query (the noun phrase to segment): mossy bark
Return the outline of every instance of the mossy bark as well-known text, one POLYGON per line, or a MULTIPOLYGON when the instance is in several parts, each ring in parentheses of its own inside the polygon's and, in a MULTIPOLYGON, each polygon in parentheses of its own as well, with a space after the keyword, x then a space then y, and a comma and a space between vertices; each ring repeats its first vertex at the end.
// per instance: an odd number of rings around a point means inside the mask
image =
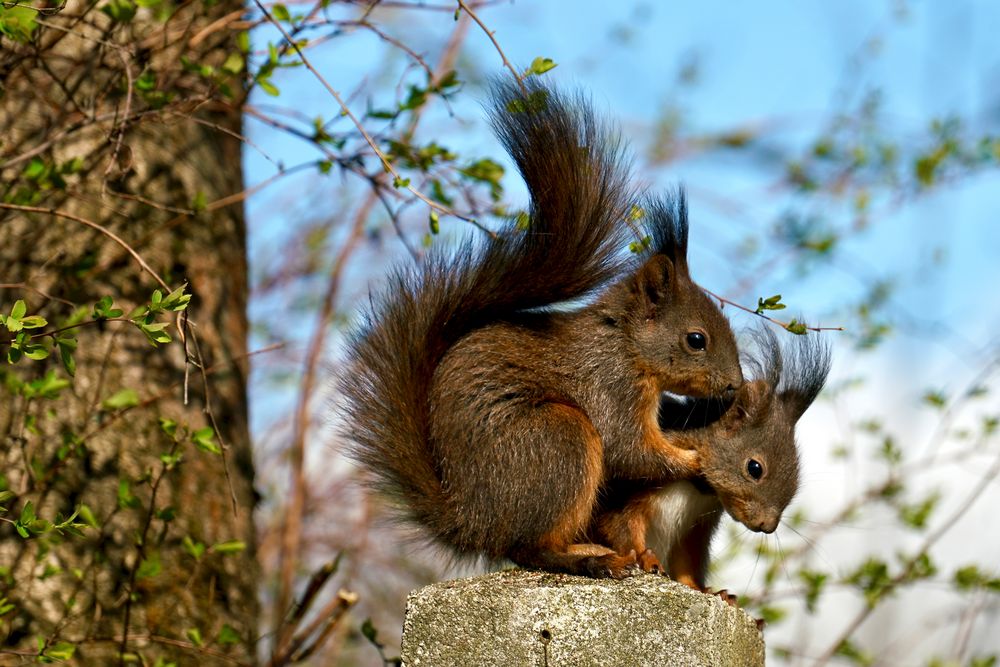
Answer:
MULTIPOLYGON (((189 334, 183 345, 175 322, 168 330, 175 342, 155 349, 130 322, 91 323, 77 330, 76 374, 70 379, 55 354, 43 361, 3 362, 0 395, 0 470, 15 499, 7 504, 14 516, 29 501, 46 520, 86 505, 98 523, 77 537, 48 533, 25 541, 9 523, 0 523, 0 594, 15 607, 0 618, 0 654, 32 655, 40 637, 48 648, 64 641, 74 647, 74 664, 115 664, 123 650, 152 665, 159 657, 185 666, 253 660, 258 610, 254 550, 252 468, 246 406, 247 276, 242 200, 194 213, 193 202, 212 202, 242 191, 239 82, 181 67, 181 58, 216 70, 237 50, 236 34, 224 17, 239 16, 240 2, 161 4, 171 17, 143 8, 128 22, 115 22, 93 2, 77 0, 45 18, 28 44, 5 39, 0 49, 0 202, 56 210, 95 223, 119 237, 172 287, 190 283, 189 334), (176 420, 181 433, 211 425, 210 408, 226 458, 196 449, 188 437, 176 445, 182 461, 168 472, 160 458, 176 447, 158 420, 176 420), (57 398, 26 397, 20 387, 51 372, 72 382, 57 398), (103 402, 121 389, 135 390, 140 404, 123 411, 103 402), (166 97, 145 94, 136 83, 145 74, 166 97), (56 176, 37 177, 39 168, 55 170, 56 176), (78 158, 82 168, 58 172, 78 158), (229 542, 224 554, 210 547, 229 542), (199 365, 207 370, 207 392, 199 365)), ((63 216, 0 208, 0 309, 22 299, 55 328, 75 311, 109 295, 125 313, 146 301, 159 285, 124 247, 93 227, 63 216)))

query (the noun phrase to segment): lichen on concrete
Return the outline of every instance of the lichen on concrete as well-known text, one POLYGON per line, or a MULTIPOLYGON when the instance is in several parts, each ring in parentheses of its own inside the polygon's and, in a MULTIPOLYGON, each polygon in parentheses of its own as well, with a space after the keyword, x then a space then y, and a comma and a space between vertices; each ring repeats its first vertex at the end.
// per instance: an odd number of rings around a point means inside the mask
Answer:
POLYGON ((403 667, 493 666, 500 667, 632 667, 644 665, 676 665, 682 667, 755 667, 764 665, 764 641, 752 618, 715 596, 707 596, 661 576, 641 574, 619 581, 595 579, 521 570, 508 570, 473 578, 442 582, 412 592, 408 599, 402 646, 403 667))

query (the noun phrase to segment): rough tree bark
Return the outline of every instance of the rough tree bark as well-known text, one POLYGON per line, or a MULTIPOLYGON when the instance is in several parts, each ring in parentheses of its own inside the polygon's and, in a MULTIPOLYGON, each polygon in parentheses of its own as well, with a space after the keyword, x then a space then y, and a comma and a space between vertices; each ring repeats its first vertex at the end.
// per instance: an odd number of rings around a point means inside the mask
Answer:
POLYGON ((27 660, 38 651, 37 637, 49 648, 66 641, 75 647, 74 664, 116 664, 124 651, 151 665, 159 658, 180 664, 253 663, 257 612, 251 460, 246 407, 246 263, 242 198, 230 196, 243 190, 240 162, 241 96, 236 22, 244 5, 233 0, 173 4, 166 0, 144 9, 129 2, 70 1, 63 9, 41 15, 29 41, 0 40, 0 203, 0 310, 22 299, 54 329, 80 305, 89 311, 100 297, 111 294, 126 316, 134 306, 148 302, 157 283, 121 244, 81 221, 11 206, 52 208, 102 226, 136 251, 173 289, 188 281, 192 295, 186 344, 172 325, 173 344, 156 348, 129 322, 111 322, 79 328, 75 378, 56 400, 27 396, 17 387, 51 372, 69 379, 56 353, 43 361, 0 364, 0 483, 17 495, 8 505, 13 517, 29 501, 46 520, 86 504, 98 523, 78 537, 50 533, 26 540, 7 522, 0 523, 0 593, 14 608, 0 617, 0 660, 27 660), (176 420, 179 434, 214 425, 225 457, 198 450, 187 437, 176 446, 182 462, 169 471, 160 457, 175 446, 158 419, 176 420), (135 390, 140 404, 125 408, 103 403, 122 388, 135 390), (208 392, 198 363, 203 357, 208 392))

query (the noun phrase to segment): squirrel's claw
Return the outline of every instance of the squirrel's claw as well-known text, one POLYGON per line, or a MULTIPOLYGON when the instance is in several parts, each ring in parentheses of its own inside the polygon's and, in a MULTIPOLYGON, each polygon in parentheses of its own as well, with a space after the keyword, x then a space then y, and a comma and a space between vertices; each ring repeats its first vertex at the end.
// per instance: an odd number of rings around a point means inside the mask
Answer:
POLYGON ((710 594, 717 596, 727 603, 728 605, 738 609, 738 600, 737 596, 729 593, 727 589, 721 589, 710 594))
POLYGON ((637 563, 640 568, 647 573, 656 574, 664 573, 664 568, 656 555, 652 550, 648 548, 640 554, 637 559, 637 563))

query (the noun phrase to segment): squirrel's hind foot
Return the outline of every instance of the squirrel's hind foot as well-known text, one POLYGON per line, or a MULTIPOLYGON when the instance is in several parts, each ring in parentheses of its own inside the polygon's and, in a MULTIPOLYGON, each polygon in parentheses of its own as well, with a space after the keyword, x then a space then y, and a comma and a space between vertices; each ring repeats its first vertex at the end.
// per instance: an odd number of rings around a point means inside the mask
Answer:
POLYGON ((632 574, 637 564, 637 557, 634 550, 623 556, 604 546, 595 544, 571 544, 560 550, 549 549, 542 547, 527 548, 523 546, 510 555, 512 560, 519 565, 555 572, 599 578, 622 579, 632 574))

